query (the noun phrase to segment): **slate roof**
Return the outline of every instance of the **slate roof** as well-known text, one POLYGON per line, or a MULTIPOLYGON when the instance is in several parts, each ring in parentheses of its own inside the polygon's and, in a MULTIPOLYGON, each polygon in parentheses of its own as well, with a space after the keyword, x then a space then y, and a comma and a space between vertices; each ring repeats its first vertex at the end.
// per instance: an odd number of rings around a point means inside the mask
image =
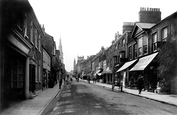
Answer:
POLYGON ((142 29, 149 29, 155 25, 155 23, 136 23, 137 26, 142 29))

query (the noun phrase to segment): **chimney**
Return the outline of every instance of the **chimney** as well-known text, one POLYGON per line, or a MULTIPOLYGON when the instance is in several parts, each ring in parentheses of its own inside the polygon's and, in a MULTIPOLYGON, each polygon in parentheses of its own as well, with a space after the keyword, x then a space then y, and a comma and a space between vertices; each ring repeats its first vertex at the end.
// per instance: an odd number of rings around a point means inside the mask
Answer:
POLYGON ((45 28, 43 23, 41 27, 44 32, 45 32, 45 28))
POLYGON ((139 13, 139 22, 146 23, 159 23, 157 22, 161 21, 161 13, 160 8, 149 8, 141 7, 139 13))
POLYGON ((120 35, 119 34, 119 30, 116 34, 115 32, 115 41, 118 39, 120 35))
POLYGON ((132 22, 123 22, 123 33, 126 31, 132 31, 133 27, 134 27, 134 23, 132 22))

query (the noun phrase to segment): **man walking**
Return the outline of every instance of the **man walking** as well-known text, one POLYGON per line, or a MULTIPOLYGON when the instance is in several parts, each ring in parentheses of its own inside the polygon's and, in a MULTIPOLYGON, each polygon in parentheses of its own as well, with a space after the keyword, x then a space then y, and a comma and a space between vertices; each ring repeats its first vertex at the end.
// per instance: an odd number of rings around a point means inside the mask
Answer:
POLYGON ((139 94, 141 94, 141 92, 144 86, 144 79, 142 75, 140 73, 138 80, 138 86, 139 94))
POLYGON ((59 83, 59 89, 61 89, 62 83, 62 78, 60 78, 59 83))

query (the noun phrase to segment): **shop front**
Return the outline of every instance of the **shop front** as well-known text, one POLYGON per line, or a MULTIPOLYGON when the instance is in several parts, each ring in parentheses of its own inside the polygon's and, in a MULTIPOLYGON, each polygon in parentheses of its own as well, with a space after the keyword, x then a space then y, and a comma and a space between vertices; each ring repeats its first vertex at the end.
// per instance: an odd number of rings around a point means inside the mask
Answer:
POLYGON ((157 52, 155 53, 154 53, 150 55, 140 58, 138 61, 130 70, 132 77, 131 75, 131 80, 137 81, 139 74, 142 74, 144 76, 145 88, 148 90, 153 92, 156 88, 157 82, 158 81, 157 74, 157 68, 158 64, 154 61, 153 63, 154 58, 158 55, 158 52, 157 52))
POLYGON ((128 82, 130 78, 129 77, 129 70, 137 61, 137 59, 130 61, 125 63, 121 68, 116 71, 116 72, 118 76, 120 82, 122 79, 123 83, 123 87, 127 87, 129 85, 128 82))
POLYGON ((29 98, 29 56, 28 54, 30 50, 30 47, 26 46, 22 41, 21 43, 19 36, 14 35, 10 35, 7 39, 6 43, 4 43, 4 60, 3 58, 4 62, 3 71, 4 75, 0 77, 3 79, 1 86, 2 84, 2 89, 1 89, 3 92, 1 94, 3 101, 2 106, 6 107, 7 106, 11 103, 15 101, 17 101, 29 98))

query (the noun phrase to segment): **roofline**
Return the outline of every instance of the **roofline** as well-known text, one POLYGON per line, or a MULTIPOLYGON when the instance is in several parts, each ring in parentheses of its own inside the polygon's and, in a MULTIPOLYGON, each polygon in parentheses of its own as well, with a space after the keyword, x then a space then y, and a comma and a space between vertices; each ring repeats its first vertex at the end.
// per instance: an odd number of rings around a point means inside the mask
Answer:
POLYGON ((157 23, 153 26, 150 28, 152 28, 159 25, 161 23, 171 17, 175 15, 177 15, 177 11, 175 12, 170 15, 166 17, 162 20, 157 23))

